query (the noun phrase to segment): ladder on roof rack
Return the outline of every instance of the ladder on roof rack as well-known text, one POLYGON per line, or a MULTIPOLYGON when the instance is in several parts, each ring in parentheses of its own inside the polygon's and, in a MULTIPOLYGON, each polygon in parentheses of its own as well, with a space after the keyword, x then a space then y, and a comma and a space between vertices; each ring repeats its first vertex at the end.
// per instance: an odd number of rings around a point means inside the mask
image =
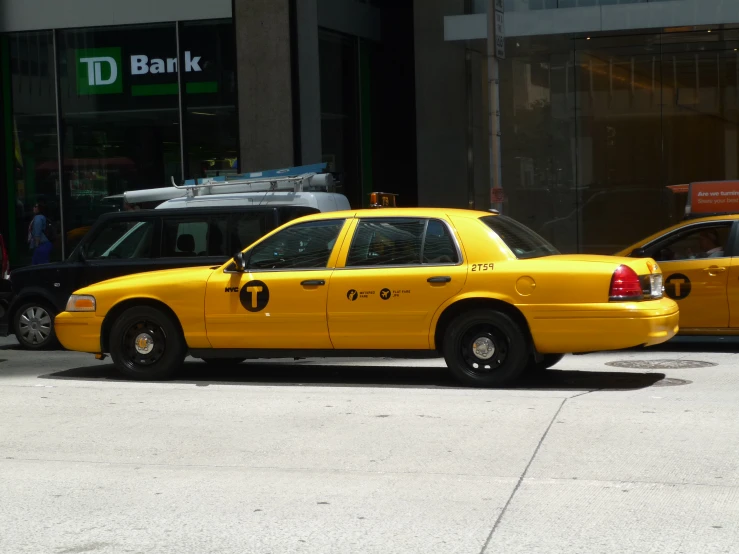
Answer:
POLYGON ((310 191, 333 192, 335 186, 331 173, 321 174, 311 172, 293 176, 271 177, 250 177, 234 176, 230 178, 212 178, 198 179, 197 185, 193 182, 182 185, 177 185, 172 177, 172 184, 174 188, 185 191, 188 196, 221 194, 239 192, 258 192, 287 191, 291 192, 310 191))
POLYGON ((183 185, 178 185, 171 177, 172 187, 128 191, 124 193, 125 200, 130 203, 161 201, 177 198, 234 193, 263 192, 335 192, 335 183, 331 173, 322 173, 327 163, 310 165, 277 170, 273 170, 237 175, 186 180, 183 185))

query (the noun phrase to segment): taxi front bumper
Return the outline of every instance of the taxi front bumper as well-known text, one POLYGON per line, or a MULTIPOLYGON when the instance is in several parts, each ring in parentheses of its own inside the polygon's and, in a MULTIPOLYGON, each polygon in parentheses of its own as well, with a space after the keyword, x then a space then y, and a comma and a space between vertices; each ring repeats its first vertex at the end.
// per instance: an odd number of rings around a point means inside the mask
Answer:
POLYGON ((679 327, 679 309, 676 302, 668 298, 657 300, 637 302, 596 304, 533 306, 528 309, 520 306, 529 324, 535 347, 539 353, 579 353, 626 349, 641 346, 651 346, 668 341, 677 334, 679 327))
POLYGON ((54 318, 54 327, 57 338, 63 347, 69 350, 83 352, 98 353, 102 352, 101 339, 101 330, 104 319, 91 312, 61 312, 54 318))

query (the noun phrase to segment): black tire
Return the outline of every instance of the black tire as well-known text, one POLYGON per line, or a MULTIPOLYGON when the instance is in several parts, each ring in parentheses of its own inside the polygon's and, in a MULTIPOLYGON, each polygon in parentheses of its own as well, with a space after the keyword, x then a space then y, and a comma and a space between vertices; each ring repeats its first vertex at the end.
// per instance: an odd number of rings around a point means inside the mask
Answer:
POLYGON ((177 323, 167 314, 158 309, 147 306, 131 307, 121 314, 113 324, 110 336, 110 353, 116 368, 127 377, 139 380, 163 380, 171 378, 181 367, 187 352, 187 346, 177 323), (137 339, 144 342, 139 342, 137 350, 137 339))
POLYGON ((540 374, 544 372, 561 361, 564 358, 565 354, 544 354, 539 362, 536 362, 532 355, 531 357, 526 372, 532 374, 540 374))
POLYGON ((530 353, 529 342, 524 332, 516 322, 506 314, 491 310, 474 310, 462 314, 453 320, 446 330, 443 342, 443 355, 452 374, 463 384, 478 387, 491 387, 504 386, 513 382, 523 373, 526 368, 530 353), (488 344, 478 342, 478 350, 487 346, 490 358, 480 358, 474 353, 473 346, 480 339, 487 339, 488 344))
POLYGON ((217 367, 222 366, 228 366, 237 365, 241 363, 247 359, 245 358, 201 358, 202 361, 211 366, 217 367))
POLYGON ((57 314, 56 309, 49 303, 42 300, 26 302, 15 311, 13 325, 15 335, 22 348, 29 350, 48 350, 61 347, 56 337, 54 326, 54 318, 57 314))

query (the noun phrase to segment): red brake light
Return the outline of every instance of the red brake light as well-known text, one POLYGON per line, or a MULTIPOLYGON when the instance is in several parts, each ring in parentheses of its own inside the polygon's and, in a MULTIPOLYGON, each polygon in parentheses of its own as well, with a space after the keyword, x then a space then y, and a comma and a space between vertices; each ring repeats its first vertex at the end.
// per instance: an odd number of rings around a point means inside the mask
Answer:
POLYGON ((641 300, 643 296, 642 286, 639 278, 635 271, 626 265, 620 265, 613 274, 611 281, 609 293, 609 300, 616 301, 641 300))

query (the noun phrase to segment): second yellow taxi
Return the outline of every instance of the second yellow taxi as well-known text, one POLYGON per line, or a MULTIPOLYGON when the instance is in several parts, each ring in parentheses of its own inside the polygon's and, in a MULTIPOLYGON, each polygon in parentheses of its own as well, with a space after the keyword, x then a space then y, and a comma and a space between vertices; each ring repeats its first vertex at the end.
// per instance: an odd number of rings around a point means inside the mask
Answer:
POLYGON ((666 295, 678 302, 680 310, 680 335, 739 335, 739 259, 737 255, 739 229, 739 182, 733 181, 714 182, 700 182, 671 187, 675 192, 687 194, 685 217, 681 222, 651 235, 620 251, 616 255, 657 260, 664 274, 666 295))
POLYGON ((162 379, 174 376, 187 354, 212 362, 238 362, 248 358, 307 356, 401 356, 411 352, 439 352, 458 381, 471 386, 501 386, 513 382, 525 372, 549 368, 565 354, 653 345, 669 340, 678 331, 678 304, 663 295, 662 271, 652 259, 559 254, 555 248, 525 226, 505 216, 478 211, 445 209, 392 208, 315 214, 292 221, 265 236, 222 266, 149 272, 110 280, 76 291, 55 321, 58 338, 67 349, 112 356, 115 366, 130 378, 162 379))

